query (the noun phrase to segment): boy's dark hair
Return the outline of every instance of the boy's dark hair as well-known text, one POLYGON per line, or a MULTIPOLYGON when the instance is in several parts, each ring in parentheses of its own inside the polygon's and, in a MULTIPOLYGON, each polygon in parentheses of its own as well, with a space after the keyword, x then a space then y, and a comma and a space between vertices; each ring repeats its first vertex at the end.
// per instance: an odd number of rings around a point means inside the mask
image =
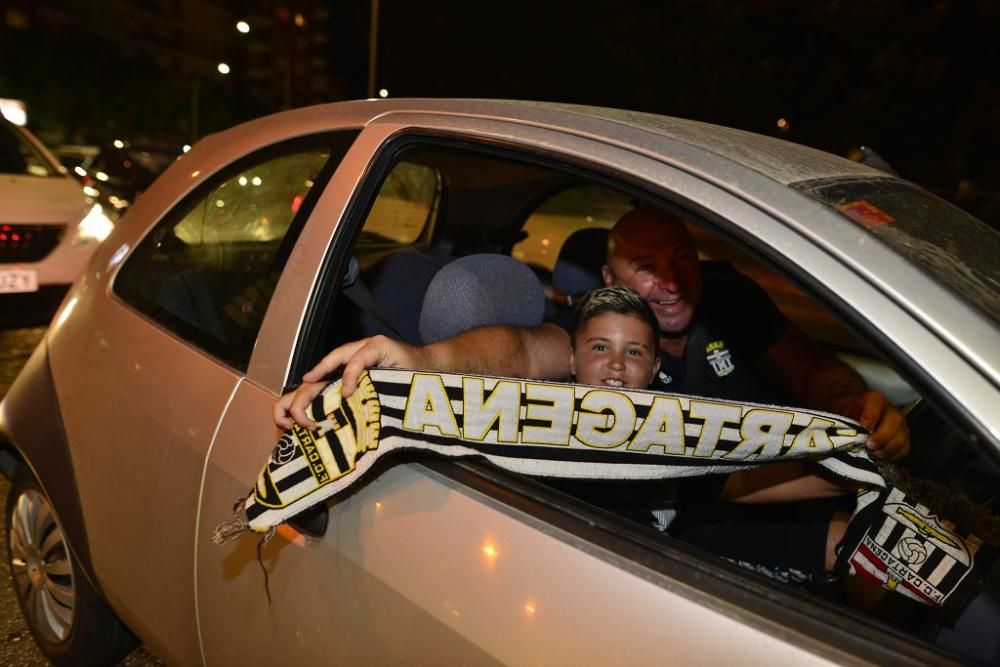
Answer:
POLYGON ((576 348, 576 338, 587 322, 596 316, 608 312, 613 312, 636 317, 649 326, 653 342, 653 350, 655 354, 658 346, 660 332, 658 320, 646 300, 633 290, 623 286, 613 286, 594 289, 588 293, 579 301, 571 334, 571 345, 576 348))

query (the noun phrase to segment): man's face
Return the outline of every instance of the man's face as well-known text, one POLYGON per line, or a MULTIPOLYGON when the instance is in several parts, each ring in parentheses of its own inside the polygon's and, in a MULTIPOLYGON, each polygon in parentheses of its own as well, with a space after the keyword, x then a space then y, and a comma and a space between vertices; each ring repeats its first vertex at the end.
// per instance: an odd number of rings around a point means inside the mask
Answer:
POLYGON ((633 211, 615 227, 603 276, 606 285, 622 285, 633 289, 648 302, 657 318, 662 332, 667 335, 684 333, 688 328, 702 293, 702 285, 697 251, 688 231, 682 224, 665 219, 653 212, 633 211))
POLYGON ((649 386, 660 364, 657 348, 657 336, 646 322, 638 317, 614 312, 603 312, 587 321, 575 337, 575 347, 571 351, 571 369, 578 383, 623 388, 645 388, 649 386))

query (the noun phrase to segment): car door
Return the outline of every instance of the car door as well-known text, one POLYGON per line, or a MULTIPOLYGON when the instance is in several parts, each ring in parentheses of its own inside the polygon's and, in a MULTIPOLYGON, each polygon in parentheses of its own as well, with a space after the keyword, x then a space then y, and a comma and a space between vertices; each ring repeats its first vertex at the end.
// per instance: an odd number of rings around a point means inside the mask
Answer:
POLYGON ((278 437, 270 416, 274 400, 318 352, 307 350, 320 302, 335 298, 328 274, 345 266, 352 242, 385 177, 410 139, 433 142, 445 137, 464 146, 507 151, 504 158, 534 162, 541 156, 574 173, 585 170, 596 180, 612 174, 635 191, 680 202, 759 233, 772 233, 775 248, 797 243, 801 261, 833 284, 849 285, 866 311, 889 310, 889 302, 780 220, 702 178, 630 149, 548 128, 471 117, 389 114, 368 125, 325 191, 298 242, 266 318, 246 380, 236 388, 210 452, 205 472, 197 536, 197 602, 206 665, 267 661, 366 664, 404 662, 610 664, 670 662, 723 662, 737 653, 746 660, 806 664, 851 660, 853 655, 893 655, 904 643, 857 630, 864 626, 789 612, 789 605, 713 566, 590 513, 529 483, 520 483, 473 464, 402 463, 391 467, 328 507, 328 526, 314 534, 288 523, 268 542, 250 535, 217 548, 209 542, 214 527, 230 517, 234 502, 245 496, 278 437))
POLYGON ((282 246, 297 234, 296 215, 311 208, 310 189, 329 175, 354 133, 316 138, 310 143, 291 141, 240 157, 186 193, 184 178, 170 180, 129 217, 115 247, 104 248, 93 271, 64 307, 49 334, 50 359, 67 433, 72 443, 73 464, 96 577, 104 594, 126 623, 161 654, 182 665, 201 661, 194 615, 193 534, 204 461, 222 415, 246 369, 282 258, 282 246), (173 195, 178 201, 147 229, 141 223, 158 210, 156 203, 173 195))

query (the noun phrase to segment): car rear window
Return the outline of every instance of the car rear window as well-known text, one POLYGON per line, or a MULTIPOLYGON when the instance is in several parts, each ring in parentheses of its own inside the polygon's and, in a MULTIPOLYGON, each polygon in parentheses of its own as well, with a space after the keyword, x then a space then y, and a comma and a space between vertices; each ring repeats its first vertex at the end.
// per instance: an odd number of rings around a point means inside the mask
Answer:
POLYGON ((317 196, 357 134, 350 132, 306 139, 267 149, 230 166, 179 204, 141 242, 116 277, 114 290, 122 299, 179 336, 239 370, 245 371, 267 308, 290 251, 317 196))

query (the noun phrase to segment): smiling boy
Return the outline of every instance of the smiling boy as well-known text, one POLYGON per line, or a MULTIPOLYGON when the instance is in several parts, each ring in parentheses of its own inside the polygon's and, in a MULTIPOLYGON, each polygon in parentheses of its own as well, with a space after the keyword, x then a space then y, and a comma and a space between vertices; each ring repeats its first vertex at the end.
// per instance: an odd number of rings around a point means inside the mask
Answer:
POLYGON ((657 319, 648 303, 636 292, 626 287, 613 286, 592 290, 580 304, 571 336, 570 357, 571 372, 579 383, 620 388, 647 388, 653 380, 660 366, 658 324, 657 319))

